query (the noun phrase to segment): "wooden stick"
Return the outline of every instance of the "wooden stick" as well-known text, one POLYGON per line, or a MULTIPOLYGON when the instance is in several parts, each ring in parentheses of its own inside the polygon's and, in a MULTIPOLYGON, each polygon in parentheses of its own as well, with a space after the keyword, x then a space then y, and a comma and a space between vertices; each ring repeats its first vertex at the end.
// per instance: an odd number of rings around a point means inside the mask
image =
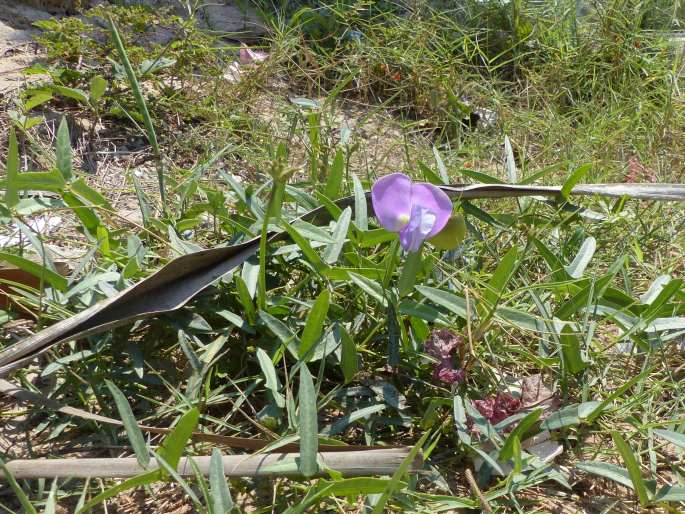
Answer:
MULTIPOLYGON (((50 459, 16 460, 6 463, 6 468, 18 479, 49 478, 64 478, 68 477, 81 478, 126 478, 135 476, 146 471, 138 463, 136 458, 85 458, 83 459, 50 459)), ((346 476, 393 475, 408 454, 410 448, 344 452, 325 452, 319 453, 320 460, 325 467, 336 470, 346 476)), ((298 476, 297 461, 298 453, 267 453, 247 455, 232 455, 223 457, 224 474, 229 477, 255 477, 298 476)), ((182 457, 177 470, 181 476, 195 476, 190 461, 193 460, 202 474, 209 475, 210 456, 182 457)), ((151 461, 148 471, 159 468, 157 462, 151 461)), ((418 471, 420 464, 417 460, 411 468, 413 472, 418 471)), ((319 476, 328 475, 322 471, 319 476)))

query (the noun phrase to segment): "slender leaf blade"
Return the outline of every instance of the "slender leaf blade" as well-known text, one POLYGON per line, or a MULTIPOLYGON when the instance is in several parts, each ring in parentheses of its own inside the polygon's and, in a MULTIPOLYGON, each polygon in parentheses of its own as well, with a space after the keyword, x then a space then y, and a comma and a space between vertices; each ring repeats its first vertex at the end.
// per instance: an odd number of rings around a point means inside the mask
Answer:
POLYGON ((63 117, 57 130, 56 145, 56 164, 58 169, 66 181, 70 181, 73 175, 72 162, 72 151, 69 131, 66 119, 67 118, 63 117))
POLYGON ((7 178, 6 182, 5 203, 7 207, 12 208, 19 202, 19 187, 18 183, 19 173, 19 161, 18 146, 14 127, 10 127, 9 136, 9 144, 6 165, 6 174, 7 178))
POLYGON ((299 424, 298 428, 300 436, 300 454, 298 468, 304 477, 309 477, 313 476, 318 472, 319 468, 317 460, 318 444, 318 427, 317 410, 316 391, 314 387, 312 376, 306 364, 300 365, 299 380, 299 414, 298 418, 299 424))
POLYGON ((305 325, 300 340, 299 354, 303 358, 309 351, 319 338, 322 332, 328 312, 330 303, 330 292, 326 289, 319 294, 312 307, 307 317, 305 325))
POLYGON ((225 514, 234 508, 234 504, 231 495, 227 480, 225 476, 221 451, 217 448, 213 448, 210 462, 209 481, 214 514, 225 514))
POLYGON ((118 411, 125 428, 127 435, 135 454, 138 462, 144 470, 148 467, 150 460, 150 455, 142 432, 139 427, 128 401, 125 396, 117 386, 109 380, 104 380, 113 397, 118 411))

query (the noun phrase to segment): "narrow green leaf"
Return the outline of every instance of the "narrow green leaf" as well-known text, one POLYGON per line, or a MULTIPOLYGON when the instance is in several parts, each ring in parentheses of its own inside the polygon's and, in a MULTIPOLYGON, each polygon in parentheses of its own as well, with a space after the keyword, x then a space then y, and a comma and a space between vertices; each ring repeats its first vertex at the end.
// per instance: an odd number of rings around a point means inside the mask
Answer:
POLYGON ((51 91, 39 91, 34 94, 25 102, 24 107, 24 112, 27 112, 44 103, 49 101, 54 97, 51 91))
POLYGON ((352 174, 353 185, 355 201, 355 224, 358 229, 363 232, 368 231, 368 220, 366 196, 362 184, 355 174, 352 174))
POLYGON ((559 258, 541 241, 537 239, 533 239, 533 242, 540 253, 546 262, 551 271, 552 277, 555 282, 563 282, 568 280, 571 278, 566 271, 565 267, 559 258))
POLYGON ((661 488, 656 494, 654 500, 658 502, 685 502, 685 487, 681 486, 672 486, 668 485, 661 488))
POLYGON ((398 288, 400 296, 405 296, 412 291, 416 282, 417 275, 421 268, 422 258, 422 247, 420 247, 418 251, 408 253, 405 259, 401 274, 400 275, 398 283, 398 288))
POLYGON ((56 151, 56 164, 58 169, 66 181, 70 181, 73 175, 72 164, 72 152, 69 131, 65 116, 63 117, 58 128, 57 132, 55 153, 56 151))
POLYGON ((492 275, 487 288, 483 293, 483 297, 490 307, 490 312, 493 312, 497 306, 514 272, 517 263, 518 253, 517 247, 514 246, 506 253, 499 263, 492 275))
POLYGON ((626 469, 607 462, 595 461, 591 461, 587 462, 580 462, 575 465, 575 467, 583 471, 603 477, 611 480, 629 488, 633 490, 633 485, 629 473, 626 469))
POLYGON ((645 304, 650 304, 656 299, 663 289, 672 279, 671 275, 665 274, 661 275, 654 280, 648 289, 640 298, 640 303, 645 304))
POLYGON ((541 423, 541 428, 550 431, 565 427, 578 425, 584 422, 587 415, 598 406, 600 402, 596 401, 591 401, 578 404, 570 405, 552 413, 541 423))
POLYGON ((296 228, 300 235, 309 241, 320 242, 331 244, 335 242, 331 234, 325 229, 304 221, 298 220, 291 225, 296 228))
POLYGON ((24 510, 25 514, 37 514, 37 510, 33 506, 25 492, 21 488, 12 474, 6 467, 4 462, 0 459, 0 468, 2 469, 6 481, 24 510))
POLYGON ((68 87, 55 84, 50 84, 49 88, 55 93, 62 96, 73 99, 83 104, 88 104, 88 98, 85 92, 81 89, 68 87))
POLYGON ((198 424, 199 418, 199 412, 196 408, 192 408, 183 415, 170 434, 167 435, 164 439, 158 453, 173 469, 177 468, 180 459, 187 443, 198 424))
POLYGON ((379 403, 350 412, 321 430, 321 433, 327 436, 334 436, 343 433, 347 427, 356 421, 367 418, 373 414, 384 411, 387 407, 387 405, 383 403, 379 403))
POLYGON ((659 437, 668 441, 682 448, 685 448, 685 435, 677 432, 667 430, 659 429, 654 429, 653 433, 659 437))
MULTIPOLYGON (((151 452, 158 464, 163 477, 174 482, 180 486, 190 500, 197 505, 200 504, 200 500, 184 478, 178 473, 177 466, 172 466, 159 454, 153 451, 151 452)), ((191 468, 194 468, 196 473, 199 471, 196 464, 191 461, 191 468)), ((200 475, 203 480, 205 479, 200 475)))
POLYGON ((4 261, 20 269, 43 280, 56 289, 63 291, 67 290, 68 282, 66 278, 40 264, 19 256, 5 252, 0 252, 0 262, 4 261))
POLYGON ((341 252, 346 240, 351 219, 351 208, 347 207, 340 215, 337 220, 335 227, 331 236, 334 242, 328 245, 323 255, 323 260, 329 264, 335 264, 338 260, 341 252))
POLYGON ((310 477, 314 475, 318 472, 319 468, 317 460, 318 444, 318 428, 316 392, 314 386, 312 377, 306 364, 303 363, 300 367, 299 377, 299 404, 298 431, 300 435, 300 453, 298 467, 304 477, 310 477))
POLYGON ((320 272, 328 268, 328 266, 321 258, 317 252, 313 249, 309 243, 299 232, 296 228, 287 222, 283 221, 281 225, 295 243, 298 245, 304 256, 312 265, 314 269, 320 272))
POLYGON ((561 353, 562 361, 565 368, 568 372, 575 375, 586 369, 588 364, 583 359, 580 348, 580 342, 578 336, 568 324, 562 328, 560 333, 561 353))
POLYGON ((343 174, 345 166, 344 153, 342 149, 338 147, 333 162, 330 168, 329 173, 325 187, 324 193, 326 197, 332 200, 336 200, 339 197, 343 179, 343 174))
POLYGON ((534 410, 525 416, 510 433, 504 443, 499 453, 500 460, 507 461, 513 457, 514 445, 515 439, 522 440, 526 434, 537 422, 544 409, 539 408, 534 410))
POLYGON ((95 206, 101 206, 112 211, 114 210, 109 201, 100 193, 86 184, 86 183, 81 177, 71 183, 69 186, 70 190, 81 199, 95 206))
POLYGON ((649 498, 648 491, 641 472, 639 464, 632 450, 626 441, 622 437, 618 431, 611 431, 612 438, 625 464, 635 491, 642 506, 646 506, 649 502, 649 498))
POLYGON ((42 514, 55 514, 56 510, 56 493, 58 484, 58 480, 56 477, 52 482, 48 497, 46 501, 45 507, 42 514))
POLYGON ((142 468, 146 469, 150 461, 150 455, 144 437, 130 406, 125 396, 115 384, 108 380, 104 380, 113 397, 128 437, 135 454, 138 462, 142 468))
POLYGON ((391 478, 390 482, 385 490, 377 501, 371 514, 381 514, 383 513, 388 500, 393 493, 400 489, 402 482, 401 480, 414 463, 419 451, 420 451, 428 437, 431 435, 431 431, 426 431, 420 439, 411 449, 407 456, 391 478))
POLYGON ((514 475, 519 474, 522 469, 522 449, 520 440, 518 436, 515 436, 512 443, 512 454, 514 462, 514 466, 513 471, 514 475))
POLYGON ((365 292, 376 300, 382 307, 387 307, 387 302, 383 288, 379 283, 366 277, 349 271, 349 276, 352 281, 365 292))
POLYGON ((648 368, 639 374, 633 377, 613 392, 607 398, 603 400, 586 416, 588 423, 592 423, 605 409, 607 405, 620 396, 631 387, 638 383, 646 377, 652 372, 652 368, 648 368))
POLYGON ((7 207, 12 208, 19 202, 19 186, 18 182, 19 170, 19 161, 18 146, 14 127, 10 127, 9 134, 9 143, 6 167, 6 182, 5 203, 7 207))
POLYGON ((356 345, 347 330, 341 325, 339 325, 342 343, 341 354, 341 366, 343 373, 344 379, 346 383, 351 381, 357 373, 359 369, 359 360, 356 345))
POLYGON ((62 175, 58 170, 52 170, 47 172, 25 172, 17 174, 15 183, 18 190, 25 190, 48 191, 60 193, 66 184, 62 175))
POLYGON ((235 275, 236 289, 246 317, 249 324, 254 325, 256 321, 256 311, 246 283, 241 276, 235 275))
POLYGON ((132 478, 125 481, 102 492, 83 505, 75 514, 79 514, 86 512, 102 502, 124 491, 138 487, 145 486, 161 479, 162 477, 160 470, 155 470, 132 478))
MULTIPOLYGON (((133 93, 138 109, 142 115, 146 130, 146 134, 157 160, 161 161, 161 154, 152 120, 134 70, 131 64, 124 46, 116 26, 110 16, 109 21, 111 34, 116 49, 123 66, 133 93)), ((158 165, 157 173, 161 200, 164 205, 166 201, 166 195, 164 183, 164 177, 162 168, 158 165)))
POLYGON ((305 325, 300 340, 299 355, 304 358, 312 347, 318 340, 321 335, 328 312, 330 301, 330 292, 327 290, 323 290, 316 299, 307 317, 305 325))
POLYGON ((210 464, 209 479, 213 509, 215 514, 225 514, 232 510, 234 506, 229 487, 227 478, 225 476, 222 455, 218 448, 213 448, 210 464))
POLYGON ((283 344, 287 346, 294 343, 299 346, 299 338, 294 334, 290 328, 278 319, 264 311, 259 311, 259 319, 270 329, 283 344))
POLYGON ((73 211, 89 235, 96 238, 98 226, 99 228, 102 223, 95 211, 87 206, 79 197, 68 191, 64 191, 62 194, 62 199, 73 211))
POLYGON ((492 176, 472 169, 463 168, 458 171, 463 175, 474 180, 479 183, 490 184, 502 184, 505 182, 497 178, 492 176))
POLYGON ((449 178, 447 173, 447 169, 441 156, 436 146, 433 146, 432 149, 439 175, 441 180, 443 184, 449 184, 449 178))
POLYGON ((465 299, 449 292, 426 286, 416 286, 416 289, 424 296, 436 304, 444 307, 463 319, 467 319, 467 305, 465 299))
POLYGON ((566 271, 572 278, 580 278, 583 274, 594 254, 596 249, 596 239, 593 237, 587 237, 584 241, 576 256, 570 265, 566 267, 566 271))
POLYGON ((441 178, 430 168, 425 164, 419 160, 418 165, 419 170, 422 172, 424 180, 429 183, 437 185, 441 185, 445 184, 441 178))
POLYGON ((258 348, 256 352, 259 364, 265 379, 265 387, 270 390, 275 401, 278 407, 282 408, 285 407, 285 399, 280 392, 280 385, 273 362, 263 349, 258 348))
POLYGON ((561 196, 564 198, 568 198, 571 191, 583 178, 592 168, 592 164, 588 163, 579 167, 574 170, 564 183, 561 190, 561 196))
MULTIPOLYGON (((360 495, 378 494, 383 492, 390 484, 390 479, 365 477, 356 477, 332 481, 320 480, 320 486, 331 487, 327 490, 328 495, 332 495, 348 497, 356 497, 360 495)), ((406 488, 407 483, 399 483, 399 490, 406 488)))
POLYGON ((508 178, 509 183, 515 184, 518 182, 517 175, 517 169, 514 155, 512 146, 508 136, 505 135, 504 142, 505 161, 507 170, 508 178))
POLYGON ((394 233, 381 228, 375 229, 364 232, 357 238, 358 245, 363 248, 367 248, 396 239, 398 236, 394 233))

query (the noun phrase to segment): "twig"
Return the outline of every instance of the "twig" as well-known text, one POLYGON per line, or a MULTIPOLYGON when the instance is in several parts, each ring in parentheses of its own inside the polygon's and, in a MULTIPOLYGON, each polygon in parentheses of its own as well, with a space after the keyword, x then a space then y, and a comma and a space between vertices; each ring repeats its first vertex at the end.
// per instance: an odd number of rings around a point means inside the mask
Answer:
POLYGON ((471 471, 468 467, 465 471, 465 475, 471 489, 472 493, 478 497, 480 504, 481 508, 488 514, 494 513, 491 507, 479 488, 471 471))

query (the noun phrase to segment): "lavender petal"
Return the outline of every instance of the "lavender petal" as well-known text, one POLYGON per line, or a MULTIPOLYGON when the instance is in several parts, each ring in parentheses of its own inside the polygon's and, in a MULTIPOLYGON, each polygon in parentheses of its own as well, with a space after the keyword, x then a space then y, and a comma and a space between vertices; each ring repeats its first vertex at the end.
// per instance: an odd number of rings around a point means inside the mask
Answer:
POLYGON ((411 200, 412 186, 411 179, 406 175, 399 173, 396 173, 379 178, 372 187, 372 204, 375 215, 380 225, 387 230, 394 232, 398 232, 404 228, 410 219, 411 213, 411 200))

